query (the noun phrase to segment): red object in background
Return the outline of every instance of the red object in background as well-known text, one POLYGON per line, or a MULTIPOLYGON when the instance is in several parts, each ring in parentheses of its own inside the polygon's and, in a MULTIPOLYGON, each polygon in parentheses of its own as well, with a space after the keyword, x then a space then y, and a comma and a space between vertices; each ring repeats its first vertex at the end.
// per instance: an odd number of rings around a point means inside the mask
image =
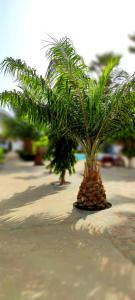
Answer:
POLYGON ((114 160, 114 165, 117 166, 125 166, 125 162, 122 156, 118 155, 120 156, 117 156, 114 160))
POLYGON ((43 160, 43 156, 44 152, 42 148, 38 147, 36 152, 35 159, 35 164, 36 166, 43 165, 44 165, 43 160))
POLYGON ((103 167, 108 166, 125 166, 125 163, 123 158, 121 157, 123 156, 118 155, 120 156, 115 156, 115 157, 109 154, 104 154, 102 158, 100 160, 101 164, 103 167))

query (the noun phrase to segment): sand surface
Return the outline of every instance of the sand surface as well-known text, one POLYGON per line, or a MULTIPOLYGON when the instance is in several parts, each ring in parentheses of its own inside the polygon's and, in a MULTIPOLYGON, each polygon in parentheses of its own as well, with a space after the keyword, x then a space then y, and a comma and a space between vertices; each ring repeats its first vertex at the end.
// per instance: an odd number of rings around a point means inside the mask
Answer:
POLYGON ((58 177, 53 174, 49 174, 45 167, 34 167, 32 163, 26 163, 19 161, 11 154, 5 166, 0 172, 0 180, 1 184, 0 193, 0 300, 83 300, 87 299, 98 300, 135 300, 135 169, 117 168, 102 169, 102 173, 106 190, 108 197, 108 201, 112 202, 113 208, 96 213, 85 212, 73 209, 72 203, 76 200, 76 195, 82 178, 83 168, 83 162, 78 162, 76 166, 76 174, 71 177, 67 176, 67 180, 72 182, 60 188, 56 183, 58 177))

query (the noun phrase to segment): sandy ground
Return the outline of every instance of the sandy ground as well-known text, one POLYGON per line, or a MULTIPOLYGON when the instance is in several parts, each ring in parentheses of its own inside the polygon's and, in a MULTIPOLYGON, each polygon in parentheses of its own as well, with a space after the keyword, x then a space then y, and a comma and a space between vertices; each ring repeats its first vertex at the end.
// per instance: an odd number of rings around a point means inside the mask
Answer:
POLYGON ((26 163, 18 161, 13 157, 10 157, 6 165, 0 172, 1 191, 0 196, 0 286, 0 300, 83 300, 87 299, 98 300, 135 300, 135 183, 135 169, 115 168, 101 170, 105 186, 109 201, 113 204, 112 208, 107 210, 96 213, 84 212, 73 209, 72 203, 76 200, 76 196, 81 179, 82 181, 83 162, 78 162, 76 166, 76 174, 71 177, 67 176, 67 179, 72 183, 61 187, 56 184, 57 176, 53 174, 49 174, 45 167, 34 167, 32 163, 26 163))

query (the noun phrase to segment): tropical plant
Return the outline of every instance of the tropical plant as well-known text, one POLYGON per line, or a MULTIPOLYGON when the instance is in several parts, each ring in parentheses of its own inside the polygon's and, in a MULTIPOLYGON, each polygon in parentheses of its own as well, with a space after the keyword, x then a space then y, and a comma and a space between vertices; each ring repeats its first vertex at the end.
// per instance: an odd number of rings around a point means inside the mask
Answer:
POLYGON ((115 132, 121 131, 121 129, 126 127, 132 121, 133 117, 132 101, 134 97, 133 87, 134 79, 122 82, 117 79, 117 85, 112 85, 108 86, 108 81, 114 68, 119 62, 119 58, 113 58, 105 68, 102 73, 98 81, 90 78, 88 68, 84 63, 82 59, 76 52, 71 42, 68 38, 64 38, 58 41, 53 39, 51 42, 47 53, 49 60, 49 64, 45 80, 41 77, 37 77, 36 71, 30 68, 23 62, 9 58, 5 59, 1 64, 1 68, 5 73, 9 73, 16 76, 17 80, 23 79, 24 88, 27 96, 22 95, 21 91, 4 92, 0 95, 1 103, 11 103, 13 107, 19 107, 22 114, 27 113, 28 118, 36 122, 43 124, 48 122, 52 130, 57 134, 68 135, 83 147, 86 156, 86 160, 83 181, 78 192, 77 201, 74 206, 82 209, 95 210, 104 209, 111 206, 107 201, 105 191, 102 182, 98 164, 97 163, 97 152, 102 143, 115 132))
POLYGON ((122 147, 122 152, 128 159, 128 167, 132 167, 132 160, 134 156, 135 158, 135 133, 134 128, 127 127, 120 132, 116 133, 111 137, 110 142, 111 143, 117 143, 121 145, 122 147))
POLYGON ((60 179, 59 177, 60 185, 62 185, 66 183, 65 177, 66 173, 66 171, 68 171, 70 175, 75 172, 74 166, 76 162, 74 151, 76 148, 77 144, 69 137, 65 135, 61 137, 57 137, 55 134, 51 133, 49 136, 49 140, 48 149, 46 155, 46 157, 50 162, 48 166, 49 169, 57 174, 60 174, 60 179))
POLYGON ((43 159, 44 161, 44 157, 48 147, 48 137, 46 136, 41 136, 39 140, 34 142, 33 145, 33 152, 35 155, 35 165, 42 165, 44 164, 43 159))
POLYGON ((27 160, 32 159, 33 161, 34 157, 32 147, 33 141, 39 139, 41 134, 40 133, 34 125, 29 123, 28 121, 19 117, 14 117, 6 116, 3 121, 5 128, 5 136, 7 137, 16 138, 20 138, 23 142, 23 150, 19 152, 21 157, 27 160))

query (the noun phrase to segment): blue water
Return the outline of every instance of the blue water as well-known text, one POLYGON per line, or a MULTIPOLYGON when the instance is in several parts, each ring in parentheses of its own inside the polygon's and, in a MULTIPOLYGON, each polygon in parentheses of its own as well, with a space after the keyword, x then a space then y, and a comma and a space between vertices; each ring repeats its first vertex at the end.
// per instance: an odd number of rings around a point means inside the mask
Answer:
POLYGON ((85 160, 86 158, 85 154, 83 153, 76 153, 75 155, 76 159, 80 161, 81 160, 85 160))
MULTIPOLYGON (((80 161, 81 160, 86 160, 86 155, 83 153, 75 153, 75 155, 76 159, 80 161)), ((98 153, 97 158, 99 161, 102 160, 103 156, 103 153, 98 153)))

